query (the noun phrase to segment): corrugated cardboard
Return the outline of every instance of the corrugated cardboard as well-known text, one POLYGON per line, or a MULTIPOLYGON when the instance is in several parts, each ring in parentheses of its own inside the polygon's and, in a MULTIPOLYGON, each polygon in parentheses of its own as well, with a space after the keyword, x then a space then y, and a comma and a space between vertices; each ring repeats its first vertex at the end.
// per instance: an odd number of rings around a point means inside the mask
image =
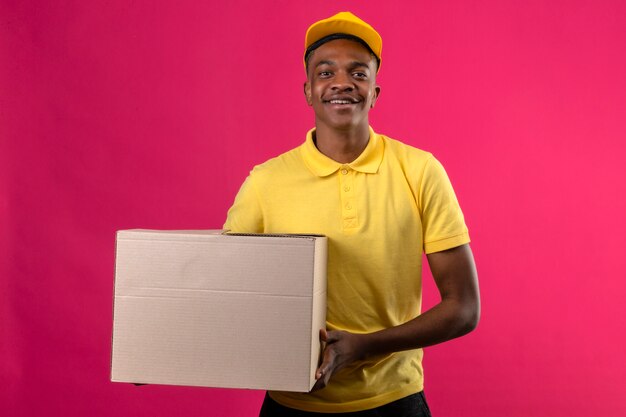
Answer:
POLYGON ((115 288, 111 381, 122 382, 278 390, 306 392, 312 388, 320 353, 319 330, 325 326, 326 302, 326 238, 321 236, 228 235, 218 231, 170 231, 126 230, 117 232, 115 288))

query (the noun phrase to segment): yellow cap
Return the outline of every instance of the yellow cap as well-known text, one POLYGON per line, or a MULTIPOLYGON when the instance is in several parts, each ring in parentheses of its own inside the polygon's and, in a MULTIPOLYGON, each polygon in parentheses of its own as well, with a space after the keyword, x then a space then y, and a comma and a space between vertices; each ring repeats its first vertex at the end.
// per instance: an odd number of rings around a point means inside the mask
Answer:
POLYGON ((378 32, 371 26, 350 12, 341 12, 331 17, 315 22, 308 28, 305 38, 305 58, 306 56, 306 51, 311 45, 327 36, 335 34, 344 34, 354 36, 364 41, 369 47, 378 59, 380 69, 382 46, 382 39, 378 32))

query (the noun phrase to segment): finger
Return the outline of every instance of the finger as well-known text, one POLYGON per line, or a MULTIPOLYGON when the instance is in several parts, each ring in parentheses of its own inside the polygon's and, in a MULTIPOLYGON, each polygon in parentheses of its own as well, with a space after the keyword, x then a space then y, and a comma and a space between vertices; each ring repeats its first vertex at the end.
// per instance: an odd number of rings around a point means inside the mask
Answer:
POLYGON ((320 329, 319 333, 319 337, 321 342, 326 342, 328 337, 328 333, 326 329, 320 329))
POLYGON ((324 351, 323 357, 323 361, 316 371, 315 375, 316 379, 320 379, 327 374, 330 375, 334 366, 336 354, 335 350, 328 345, 324 351))
POLYGON ((325 378, 322 378, 316 381, 316 382, 313 387, 312 386, 311 392, 317 391, 326 387, 328 383, 329 377, 325 378))
POLYGON ((332 373, 329 371, 330 372, 325 372, 321 374, 320 379, 319 377, 311 390, 311 392, 319 390, 327 386, 330 379, 332 373))
POLYGON ((325 358, 324 362, 318 367, 315 374, 315 378, 319 380, 320 379, 326 374, 328 373, 330 367, 330 363, 328 362, 326 358, 325 358))
POLYGON ((334 330, 328 331, 325 330, 326 335, 325 338, 326 343, 333 343, 338 341, 341 337, 342 332, 334 330))
POLYGON ((317 391, 325 387, 326 385, 323 379, 318 379, 314 385, 311 390, 311 392, 317 391))

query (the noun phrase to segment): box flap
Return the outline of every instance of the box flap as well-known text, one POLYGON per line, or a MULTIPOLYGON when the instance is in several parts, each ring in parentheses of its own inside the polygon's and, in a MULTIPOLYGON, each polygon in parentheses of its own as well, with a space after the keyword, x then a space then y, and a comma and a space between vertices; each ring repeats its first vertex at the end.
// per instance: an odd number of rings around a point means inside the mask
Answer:
POLYGON ((291 236, 271 236, 227 235, 218 230, 198 232, 186 231, 171 231, 163 232, 144 230, 126 230, 117 233, 117 254, 116 275, 124 278, 116 282, 116 295, 157 295, 164 290, 189 290, 236 291, 295 296, 311 296, 313 281, 315 242, 326 237, 302 236, 296 240, 291 236), (273 278, 270 280, 254 280, 255 275, 273 278))

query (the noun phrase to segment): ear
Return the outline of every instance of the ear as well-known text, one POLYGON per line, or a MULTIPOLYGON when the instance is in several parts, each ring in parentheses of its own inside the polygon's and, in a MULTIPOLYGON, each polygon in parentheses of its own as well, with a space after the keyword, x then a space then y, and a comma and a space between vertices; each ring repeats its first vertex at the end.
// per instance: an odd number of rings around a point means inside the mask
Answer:
POLYGON ((376 102, 380 94, 381 89, 379 85, 376 85, 374 89, 374 95, 371 103, 370 108, 374 108, 376 102))
POLYGON ((304 83, 303 88, 304 92, 307 103, 310 106, 312 106, 311 90, 311 86, 309 81, 308 80, 304 83))

